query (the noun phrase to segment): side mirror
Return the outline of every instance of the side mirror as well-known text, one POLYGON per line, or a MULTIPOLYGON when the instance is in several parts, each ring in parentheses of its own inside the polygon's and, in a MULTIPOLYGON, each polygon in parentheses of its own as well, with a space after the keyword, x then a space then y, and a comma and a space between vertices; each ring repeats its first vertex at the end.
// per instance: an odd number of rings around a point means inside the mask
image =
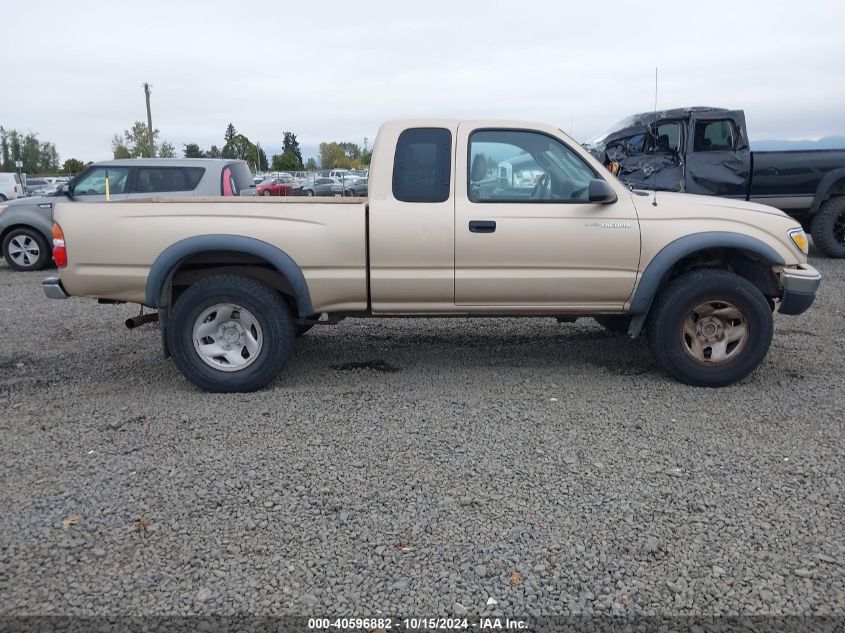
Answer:
POLYGON ((618 198, 614 190, 605 180, 596 178, 590 181, 588 189, 588 197, 590 202, 603 204, 607 204, 617 202, 618 198))

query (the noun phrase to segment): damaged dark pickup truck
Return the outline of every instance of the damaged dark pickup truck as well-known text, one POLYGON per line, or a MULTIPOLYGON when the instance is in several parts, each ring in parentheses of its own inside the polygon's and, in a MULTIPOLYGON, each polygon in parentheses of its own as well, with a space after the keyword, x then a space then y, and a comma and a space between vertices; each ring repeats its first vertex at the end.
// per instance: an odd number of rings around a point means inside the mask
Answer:
POLYGON ((587 148, 626 184, 635 189, 675 191, 749 200, 779 208, 800 222, 812 236, 816 247, 830 257, 845 258, 845 150, 750 151, 744 111, 705 107, 691 107, 635 115, 621 121, 609 131, 586 144, 587 148))

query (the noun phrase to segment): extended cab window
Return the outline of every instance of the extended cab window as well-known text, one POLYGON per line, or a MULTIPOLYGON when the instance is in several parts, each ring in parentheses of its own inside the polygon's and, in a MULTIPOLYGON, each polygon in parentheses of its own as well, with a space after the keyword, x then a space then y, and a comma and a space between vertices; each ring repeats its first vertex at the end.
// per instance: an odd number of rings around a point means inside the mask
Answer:
POLYGON ((123 194, 125 190, 129 172, 129 168, 123 167, 97 167, 86 173, 74 184, 73 193, 74 196, 88 195, 105 195, 106 191, 106 178, 108 177, 110 194, 123 194))
POLYGON ((469 166, 469 199, 474 202, 587 202, 589 183, 596 176, 592 169, 573 151, 559 140, 538 132, 507 130, 484 130, 475 132, 470 136, 469 166))
POLYGON ((170 192, 191 191, 195 189, 202 175, 204 168, 188 168, 195 171, 199 169, 199 177, 191 178, 188 170, 178 167, 143 167, 137 169, 133 191, 137 193, 170 192))
POLYGON ((394 198, 400 201, 422 203, 436 203, 448 200, 450 191, 452 138, 450 130, 441 128, 412 128, 402 132, 398 138, 395 155, 392 186, 394 198))
POLYGON ((730 119, 721 119, 723 120, 705 121, 699 121, 695 123, 693 151, 697 152, 712 151, 726 151, 733 150, 736 146, 736 135, 733 123, 730 119))
POLYGON ((646 144, 646 154, 670 154, 678 152, 680 148, 680 140, 681 136, 680 129, 680 123, 676 122, 665 122, 657 125, 654 129, 654 135, 649 137, 646 144))

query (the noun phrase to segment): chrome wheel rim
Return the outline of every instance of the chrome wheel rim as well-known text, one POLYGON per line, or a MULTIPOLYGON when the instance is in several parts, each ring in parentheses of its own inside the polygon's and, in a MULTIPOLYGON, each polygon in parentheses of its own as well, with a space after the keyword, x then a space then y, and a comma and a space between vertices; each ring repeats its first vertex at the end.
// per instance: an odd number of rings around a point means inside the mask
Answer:
POLYGON ((263 344, 263 334, 259 322, 251 312, 239 305, 228 303, 220 303, 207 308, 195 320, 192 337, 195 349, 202 361, 217 370, 230 372, 242 370, 251 365, 259 357, 263 344))
POLYGON ((706 364, 720 364, 731 361, 744 349, 748 336, 748 325, 742 312, 734 305, 721 301, 708 301, 695 307, 686 318, 681 329, 681 338, 684 350, 697 361, 706 364))
POLYGON ((17 264, 24 267, 32 266, 38 259, 41 252, 36 240, 26 235, 13 236, 9 244, 9 254, 12 260, 17 264))

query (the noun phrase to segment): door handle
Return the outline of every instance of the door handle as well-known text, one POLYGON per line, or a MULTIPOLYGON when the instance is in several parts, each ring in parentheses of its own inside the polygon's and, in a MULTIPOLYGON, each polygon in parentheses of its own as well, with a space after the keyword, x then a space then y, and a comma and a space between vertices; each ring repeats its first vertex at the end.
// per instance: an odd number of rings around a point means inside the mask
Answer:
POLYGON ((495 232, 496 228, 496 221, 469 221, 469 231, 475 233, 491 233, 495 232))

